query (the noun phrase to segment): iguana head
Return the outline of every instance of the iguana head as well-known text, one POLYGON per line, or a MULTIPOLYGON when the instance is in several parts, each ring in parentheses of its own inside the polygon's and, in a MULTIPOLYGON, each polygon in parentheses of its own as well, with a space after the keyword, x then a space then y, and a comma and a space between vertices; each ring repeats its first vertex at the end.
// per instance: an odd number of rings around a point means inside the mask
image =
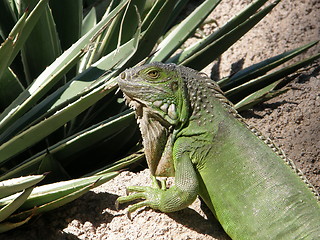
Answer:
POLYGON ((182 78, 179 75, 178 66, 174 64, 165 64, 157 62, 129 69, 121 73, 118 82, 120 88, 123 92, 130 106, 136 110, 138 117, 142 114, 142 108, 147 108, 164 120, 170 125, 174 127, 180 125, 185 122, 188 115, 187 111, 188 105, 186 102, 188 98, 185 95, 185 85, 182 78))
POLYGON ((179 129, 188 119, 188 105, 189 98, 185 96, 186 92, 186 88, 177 65, 171 64, 153 63, 126 70, 120 74, 118 81, 118 85, 123 92, 127 102, 135 110, 143 140, 147 162, 151 173, 156 176, 173 176, 174 172, 174 167, 172 159, 173 133, 173 129, 179 129))

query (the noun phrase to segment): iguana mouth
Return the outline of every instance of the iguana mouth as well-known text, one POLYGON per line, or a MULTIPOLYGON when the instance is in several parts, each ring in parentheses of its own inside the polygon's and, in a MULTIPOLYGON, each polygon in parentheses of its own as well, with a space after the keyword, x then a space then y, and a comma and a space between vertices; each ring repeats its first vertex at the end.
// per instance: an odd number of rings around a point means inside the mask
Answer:
POLYGON ((124 93, 123 95, 124 95, 126 105, 127 105, 132 109, 135 111, 136 115, 137 118, 141 118, 143 114, 143 108, 146 107, 144 104, 138 101, 133 99, 134 98, 130 98, 127 94, 124 93))
MULTIPOLYGON (((158 121, 162 126, 168 129, 170 128, 170 123, 162 116, 158 113, 151 109, 144 103, 143 102, 136 99, 132 98, 128 95, 124 93, 123 93, 125 100, 126 105, 127 105, 132 109, 135 111, 136 118, 139 125, 140 127, 144 114, 147 114, 149 117, 150 119, 151 115, 153 119, 158 121)), ((147 122, 144 123, 147 124, 147 122)))

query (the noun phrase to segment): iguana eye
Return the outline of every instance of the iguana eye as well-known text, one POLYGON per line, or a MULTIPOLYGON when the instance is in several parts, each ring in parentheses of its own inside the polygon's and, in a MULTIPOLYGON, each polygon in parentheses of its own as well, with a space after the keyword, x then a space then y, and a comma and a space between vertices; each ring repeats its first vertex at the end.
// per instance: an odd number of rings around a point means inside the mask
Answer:
POLYGON ((155 70, 149 70, 151 71, 147 72, 148 76, 151 78, 155 79, 159 77, 160 75, 159 71, 155 70))

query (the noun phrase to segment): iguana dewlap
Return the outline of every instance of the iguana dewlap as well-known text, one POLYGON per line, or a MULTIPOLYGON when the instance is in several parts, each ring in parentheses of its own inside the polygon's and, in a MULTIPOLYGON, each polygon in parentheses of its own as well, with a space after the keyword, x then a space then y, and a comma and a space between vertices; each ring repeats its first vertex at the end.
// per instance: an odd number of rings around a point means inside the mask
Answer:
POLYGON ((143 140, 147 162, 153 176, 175 176, 175 185, 166 190, 165 183, 161 187, 129 187, 128 191, 136 193, 125 197, 120 197, 117 201, 121 203, 141 198, 145 200, 128 207, 129 213, 141 207, 147 206, 165 212, 177 211, 189 206, 199 194, 232 239, 252 239, 256 240, 269 239, 320 239, 320 211, 319 196, 290 160, 270 141, 253 128, 249 127, 237 113, 216 84, 205 75, 191 69, 173 64, 153 63, 124 71, 118 78, 119 87, 123 92, 129 105, 135 109, 143 140))

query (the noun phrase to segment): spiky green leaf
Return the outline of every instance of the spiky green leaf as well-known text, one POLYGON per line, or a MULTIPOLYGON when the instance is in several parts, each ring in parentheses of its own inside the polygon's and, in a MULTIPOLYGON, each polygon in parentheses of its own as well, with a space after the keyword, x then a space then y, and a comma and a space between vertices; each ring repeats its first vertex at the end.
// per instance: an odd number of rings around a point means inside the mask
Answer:
POLYGON ((188 38, 193 34, 196 29, 207 17, 218 4, 222 0, 206 0, 194 11, 177 26, 159 45, 153 57, 149 60, 150 62, 157 61, 166 61, 185 41, 188 38))
POLYGON ((281 0, 278 0, 263 9, 255 14, 247 20, 236 27, 231 31, 227 33, 218 39, 190 57, 185 60, 181 62, 181 64, 197 70, 201 70, 218 57, 237 41, 269 13, 281 0))
POLYGON ((281 69, 266 75, 257 78, 247 82, 243 84, 233 88, 225 92, 225 95, 234 103, 239 101, 239 99, 242 99, 254 92, 267 86, 285 77, 303 67, 306 66, 312 62, 320 57, 320 53, 316 55, 281 69))
POLYGON ((41 181, 42 180, 43 180, 46 175, 44 174, 40 175, 35 175, 22 177, 5 180, 0 182, 0 199, 8 196, 21 191, 25 189, 35 185, 41 181))
POLYGON ((93 29, 80 39, 51 64, 50 67, 46 68, 27 90, 24 91, 0 116, 0 132, 3 132, 5 128, 19 118, 37 102, 40 98, 46 94, 77 61, 81 56, 83 52, 86 47, 90 47, 91 39, 95 37, 100 34, 101 30, 107 27, 115 16, 120 13, 128 2, 128 0, 124 0, 112 11, 108 17, 100 21, 93 29))
POLYGON ((222 81, 218 81, 219 86, 225 91, 230 89, 235 86, 238 86, 254 78, 261 76, 265 74, 269 71, 275 68, 288 61, 317 44, 320 41, 314 41, 305 45, 290 51, 288 51, 255 64, 236 73, 232 76, 228 78, 223 79, 222 81))
POLYGON ((18 196, 11 202, 5 206, 0 209, 0 222, 4 221, 7 218, 13 213, 24 203, 31 193, 33 189, 33 187, 30 187, 26 189, 18 196))

